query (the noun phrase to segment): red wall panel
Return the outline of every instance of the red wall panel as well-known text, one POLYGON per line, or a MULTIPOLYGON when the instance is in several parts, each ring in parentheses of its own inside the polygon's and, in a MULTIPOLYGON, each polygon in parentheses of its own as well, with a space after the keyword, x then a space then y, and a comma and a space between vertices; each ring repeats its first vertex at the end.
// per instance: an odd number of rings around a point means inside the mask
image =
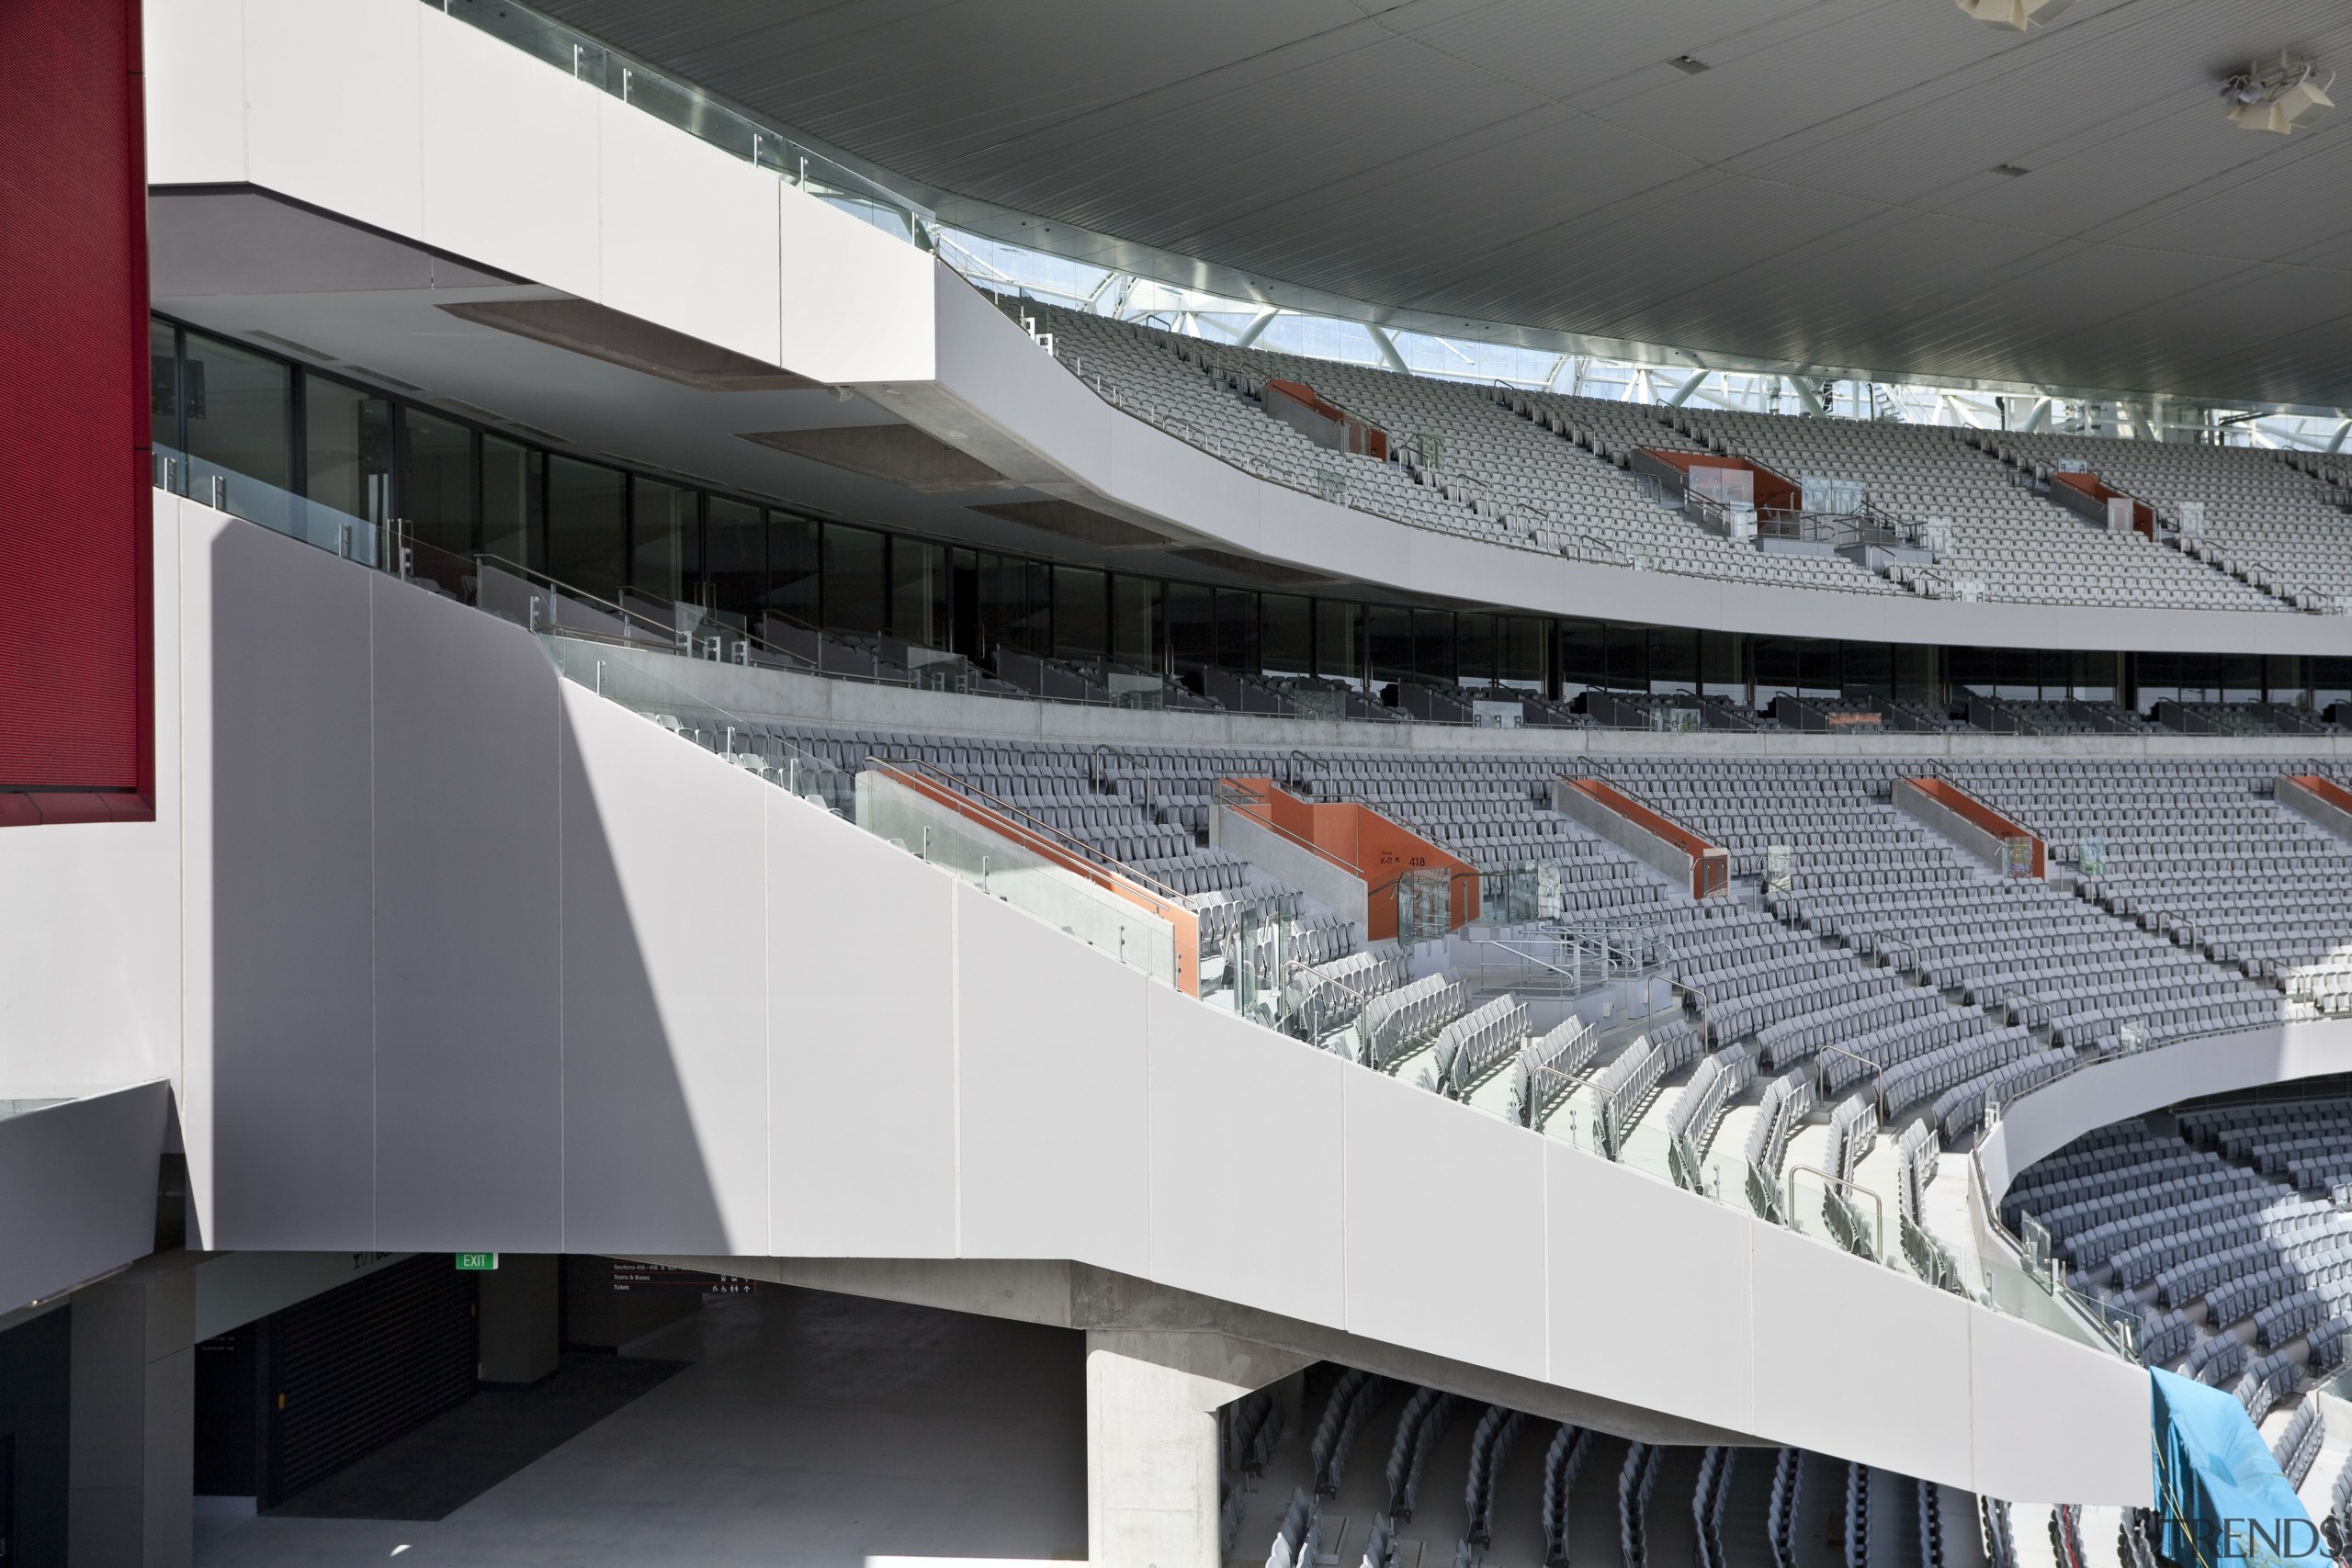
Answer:
POLYGON ((147 814, 153 803, 152 585, 142 85, 137 0, 6 0, 0 4, 0 57, 11 62, 9 91, 0 94, 0 792, 17 796, 0 821, 118 819, 147 814), (40 791, 61 795, 44 810, 40 791))

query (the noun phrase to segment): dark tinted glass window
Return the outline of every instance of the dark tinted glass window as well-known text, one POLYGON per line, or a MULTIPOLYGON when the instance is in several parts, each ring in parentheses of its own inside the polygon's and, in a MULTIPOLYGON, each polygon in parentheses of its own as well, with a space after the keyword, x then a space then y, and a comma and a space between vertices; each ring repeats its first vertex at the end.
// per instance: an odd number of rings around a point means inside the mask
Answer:
POLYGON ((306 443, 306 492, 311 500, 351 517, 377 524, 388 520, 393 439, 390 405, 386 400, 352 387, 314 376, 307 378, 304 403, 306 443))
POLYGON ((515 565, 544 569, 544 547, 541 536, 543 467, 542 455, 515 443, 485 434, 481 440, 481 551, 515 565))
POLYGON ((697 526, 699 492, 638 476, 631 484, 631 588, 641 597, 665 606, 681 598, 687 544, 697 526))
POLYGON ((1304 676, 1314 671, 1312 603, 1302 596, 1271 593, 1261 596, 1261 658, 1265 671, 1304 676))
POLYGON ((476 494, 472 431, 462 425, 410 408, 402 415, 405 462, 398 504, 415 542, 454 557, 469 557, 474 548, 476 494))
POLYGON ((292 372, 285 364, 194 332, 187 333, 181 391, 189 455, 212 466, 286 491, 292 488, 291 442, 292 372))
POLYGON ((624 520, 625 476, 618 471, 561 457, 549 457, 547 480, 548 557, 547 570, 559 581, 583 593, 609 602, 616 600, 624 577, 624 520))
POLYGON ((1107 652, 1108 615, 1106 573, 1090 569, 1057 566, 1053 570, 1054 622, 1055 652, 1060 658, 1085 660, 1098 660, 1107 652))

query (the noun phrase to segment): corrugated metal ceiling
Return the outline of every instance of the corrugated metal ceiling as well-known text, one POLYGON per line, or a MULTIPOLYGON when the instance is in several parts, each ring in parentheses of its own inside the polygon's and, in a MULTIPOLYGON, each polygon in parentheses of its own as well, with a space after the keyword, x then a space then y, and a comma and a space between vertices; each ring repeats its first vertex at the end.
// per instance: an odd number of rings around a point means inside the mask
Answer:
POLYGON ((1079 231, 1228 267, 1266 288, 1289 284, 1402 311, 1678 345, 1698 353, 1951 377, 2332 406, 2352 400, 2352 108, 2290 139, 2245 133, 2226 122, 2214 86, 2233 64, 2292 45, 2330 64, 2352 61, 2352 5, 2327 0, 2083 0, 2053 28, 2022 36, 1976 25, 1947 0, 1189 0, 1181 6, 1077 0, 540 0, 571 24, 936 195, 944 217, 1035 243, 1111 260, 1079 231), (1665 62, 1688 52, 1712 68, 1690 76, 1665 62))

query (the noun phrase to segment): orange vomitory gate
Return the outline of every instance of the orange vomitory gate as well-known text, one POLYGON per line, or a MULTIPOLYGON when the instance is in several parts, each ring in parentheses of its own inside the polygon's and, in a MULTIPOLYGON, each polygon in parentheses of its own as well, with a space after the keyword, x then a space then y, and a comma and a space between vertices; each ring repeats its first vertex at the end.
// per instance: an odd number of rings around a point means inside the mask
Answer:
POLYGON ((1480 916, 1478 872, 1467 863, 1363 804, 1351 801, 1312 801, 1292 794, 1264 778, 1228 778, 1218 781, 1217 802, 1321 859, 1363 884, 1366 940, 1394 940, 1402 935, 1432 936, 1467 925, 1480 916))

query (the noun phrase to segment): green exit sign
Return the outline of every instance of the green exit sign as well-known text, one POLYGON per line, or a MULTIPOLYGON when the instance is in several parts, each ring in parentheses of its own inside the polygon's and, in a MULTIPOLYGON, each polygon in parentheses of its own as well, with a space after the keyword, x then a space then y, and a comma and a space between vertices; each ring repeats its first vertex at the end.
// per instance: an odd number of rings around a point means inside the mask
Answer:
POLYGON ((498 1255, 493 1252, 461 1252, 455 1254, 455 1268, 460 1271, 491 1271, 498 1269, 498 1255))

